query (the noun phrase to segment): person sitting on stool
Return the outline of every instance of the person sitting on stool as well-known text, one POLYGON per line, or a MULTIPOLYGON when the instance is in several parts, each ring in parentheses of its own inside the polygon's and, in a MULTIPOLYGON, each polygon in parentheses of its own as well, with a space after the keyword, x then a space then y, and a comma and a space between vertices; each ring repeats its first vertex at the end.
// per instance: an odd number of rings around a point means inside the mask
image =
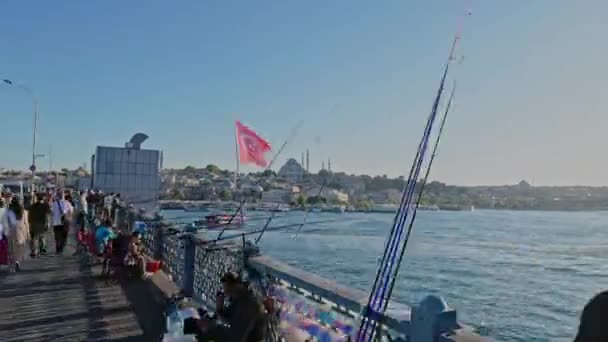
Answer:
POLYGON ((199 341, 230 342, 257 342, 265 340, 265 317, 263 307, 256 297, 238 277, 232 273, 226 273, 221 279, 223 291, 218 292, 216 299, 216 312, 219 319, 228 324, 228 326, 217 324, 215 320, 204 318, 197 321, 201 333, 197 336, 199 341), (224 303, 225 296, 229 296, 230 304, 227 308, 224 303))

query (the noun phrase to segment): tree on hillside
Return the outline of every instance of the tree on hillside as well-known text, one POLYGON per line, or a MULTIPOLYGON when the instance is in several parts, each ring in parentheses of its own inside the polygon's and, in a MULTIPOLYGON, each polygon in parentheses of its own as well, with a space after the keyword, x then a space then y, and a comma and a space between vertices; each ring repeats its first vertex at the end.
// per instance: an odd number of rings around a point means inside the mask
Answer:
POLYGON ((232 193, 231 191, 227 189, 222 189, 219 194, 219 198, 223 201, 228 201, 232 200, 232 193))
POLYGON ((306 203, 306 199, 303 195, 299 195, 297 198, 296 203, 299 207, 304 207, 306 203))
POLYGON ((324 197, 318 196, 311 196, 306 199, 306 203, 310 205, 313 205, 321 203, 326 203, 326 199, 324 197))
POLYGON ((318 176, 319 176, 323 179, 325 179, 330 176, 330 172, 326 170, 323 169, 318 172, 318 176))
POLYGON ((273 171, 269 169, 265 170, 261 173, 261 176, 266 177, 276 176, 276 172, 273 171))
POLYGON ((367 211, 371 209, 373 206, 373 202, 366 198, 361 198, 363 199, 359 199, 355 204, 356 209, 359 210, 367 211))
POLYGON ((207 172, 215 174, 220 174, 222 171, 219 167, 213 164, 208 164, 205 168, 207 172))
POLYGON ((192 166, 189 165, 184 168, 184 172, 188 173, 190 174, 195 172, 196 170, 196 168, 192 166))

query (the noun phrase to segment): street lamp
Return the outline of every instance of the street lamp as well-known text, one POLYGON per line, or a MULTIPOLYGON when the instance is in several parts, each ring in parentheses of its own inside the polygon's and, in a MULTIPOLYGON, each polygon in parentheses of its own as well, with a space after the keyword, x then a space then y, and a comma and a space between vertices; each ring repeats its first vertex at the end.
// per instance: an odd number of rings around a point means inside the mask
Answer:
POLYGON ((39 157, 36 153, 37 124, 38 118, 38 101, 33 92, 30 88, 24 85, 20 84, 16 84, 11 81, 7 79, 3 79, 3 82, 9 85, 17 87, 23 90, 30 96, 32 100, 34 113, 33 132, 32 158, 32 165, 30 166, 30 170, 32 173, 32 189, 34 185, 36 166, 36 158, 39 157))

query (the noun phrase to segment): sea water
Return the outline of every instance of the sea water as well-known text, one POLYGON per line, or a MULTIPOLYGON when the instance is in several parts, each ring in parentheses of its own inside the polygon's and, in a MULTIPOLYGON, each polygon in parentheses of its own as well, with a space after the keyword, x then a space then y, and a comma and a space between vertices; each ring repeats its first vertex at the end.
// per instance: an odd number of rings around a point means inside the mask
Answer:
MULTIPOLYGON (((473 212, 419 212, 413 234, 402 264, 393 299, 412 306, 430 294, 441 295, 458 313, 460 320, 480 329, 499 341, 572 341, 576 331, 580 312, 588 299, 608 284, 608 212, 538 212, 477 210, 473 212)), ((317 214, 309 213, 307 222, 336 218, 340 220, 322 225, 305 225, 295 240, 292 232, 266 232, 261 242, 263 252, 284 262, 366 292, 370 290, 378 264, 393 218, 392 214, 375 214, 353 213, 337 214, 325 213, 317 214)), ((304 212, 291 212, 287 216, 274 218, 271 227, 290 222, 302 222, 304 212)), ((183 211, 166 212, 167 217, 185 216, 183 211)), ((258 227, 263 223, 251 220, 251 226, 258 227)), ((251 211, 249 215, 269 215, 251 211)))

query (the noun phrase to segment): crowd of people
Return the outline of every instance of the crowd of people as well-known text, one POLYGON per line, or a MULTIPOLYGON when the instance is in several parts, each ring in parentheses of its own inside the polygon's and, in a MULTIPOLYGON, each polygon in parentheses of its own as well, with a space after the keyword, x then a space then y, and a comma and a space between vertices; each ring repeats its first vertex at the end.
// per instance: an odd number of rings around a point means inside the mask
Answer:
POLYGON ((57 255, 64 252, 68 232, 78 214, 83 211, 83 205, 74 201, 72 192, 66 191, 58 191, 56 192, 38 193, 22 198, 7 192, 1 194, 0 202, 0 220, 1 238, 8 240, 8 259, 12 270, 18 272, 21 268, 21 263, 26 255, 28 241, 30 249, 30 256, 34 258, 47 253, 46 242, 47 231, 52 228, 54 235, 57 255))
MULTIPOLYGON (((57 190, 23 195, 23 198, 9 192, 1 192, 0 197, 0 241, 4 240, 7 246, 5 262, 9 265, 11 271, 17 272, 21 270, 23 261, 26 256, 29 242, 29 254, 31 258, 36 258, 49 253, 47 249, 47 239, 52 231, 55 243, 55 254, 60 255, 64 253, 70 232, 74 232, 79 242, 82 238, 86 218, 90 215, 96 218, 97 224, 96 228, 102 227, 101 231, 118 229, 124 230, 131 229, 137 214, 132 206, 127 206, 125 211, 118 209, 124 206, 120 194, 89 191, 57 190)), ((141 264, 140 258, 132 256, 142 254, 133 246, 129 246, 128 264, 141 264)), ((102 239, 107 244, 112 234, 102 239)), ((105 246, 100 243, 101 248, 105 246)))

